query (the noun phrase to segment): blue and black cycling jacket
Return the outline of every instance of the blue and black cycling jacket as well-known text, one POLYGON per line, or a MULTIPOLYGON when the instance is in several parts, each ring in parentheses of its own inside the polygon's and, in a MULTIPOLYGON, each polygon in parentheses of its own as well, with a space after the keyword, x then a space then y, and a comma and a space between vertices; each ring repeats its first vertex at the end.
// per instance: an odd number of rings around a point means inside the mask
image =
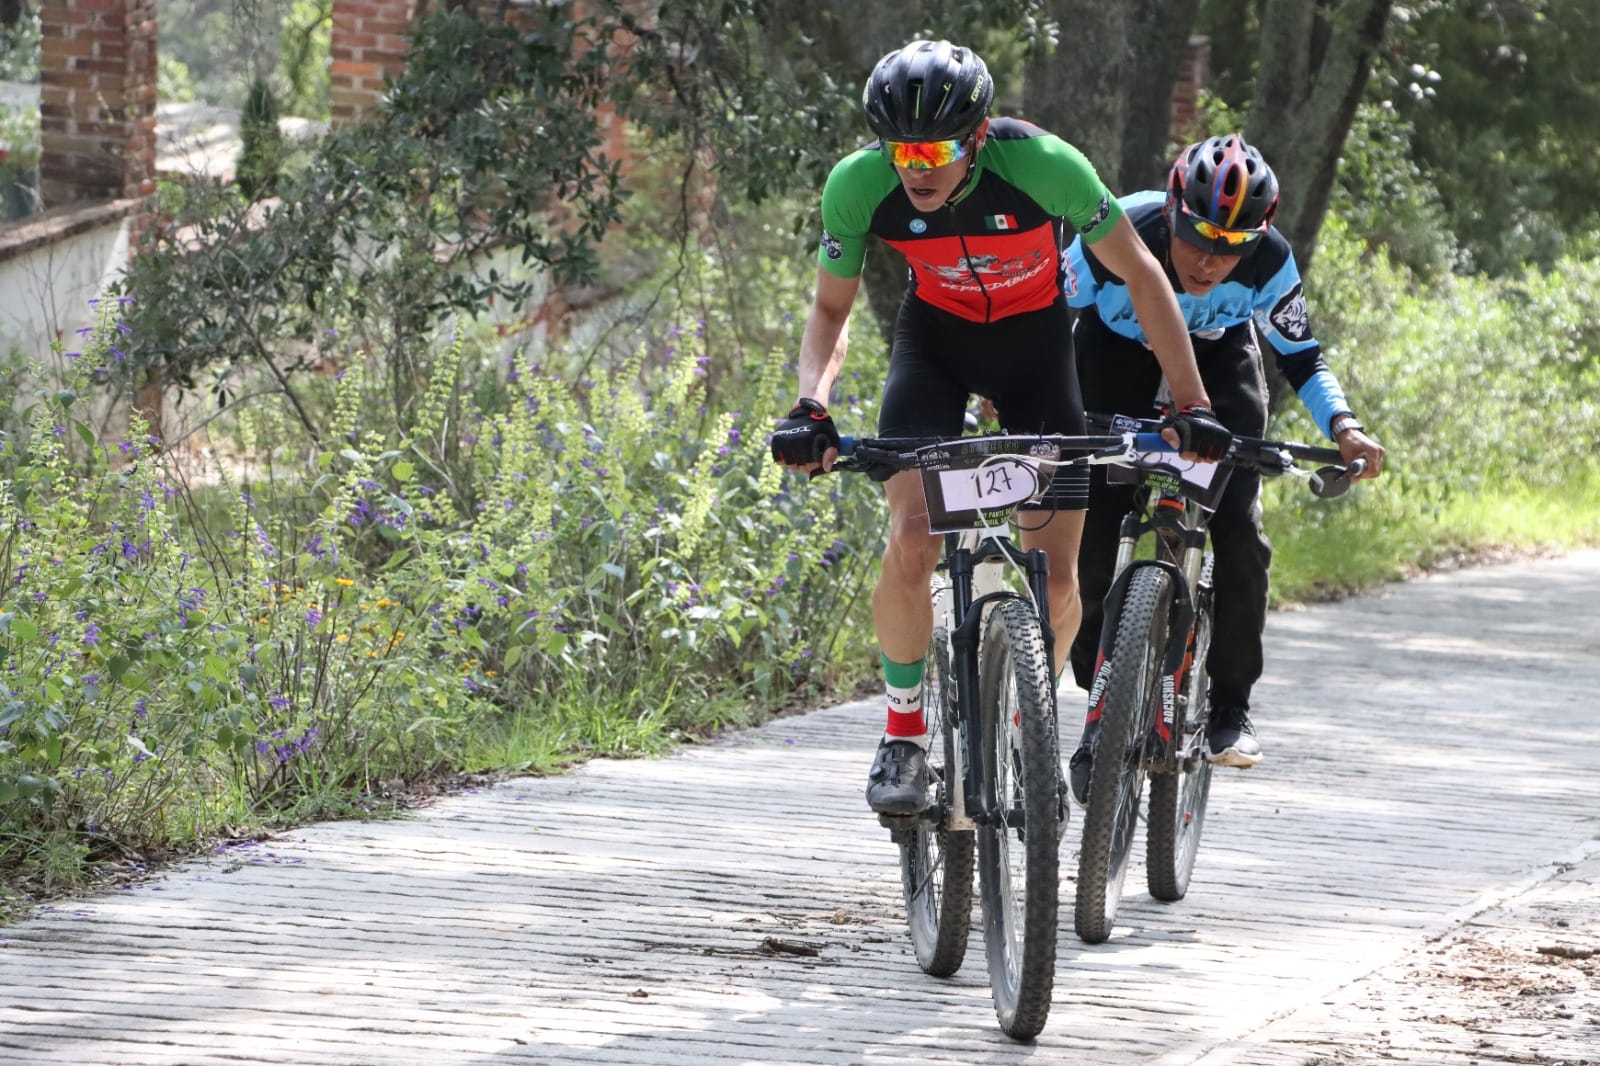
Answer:
MULTIPOLYGON (((1320 346, 1312 334, 1302 284, 1289 244, 1276 228, 1270 228, 1253 253, 1243 257, 1230 275, 1206 296, 1185 294, 1168 264, 1167 246, 1170 238, 1163 212, 1165 193, 1146 190, 1119 198, 1120 204, 1138 234, 1166 270, 1191 335, 1214 340, 1227 328, 1252 320, 1276 355, 1279 368, 1325 435, 1333 418, 1350 409, 1338 380, 1325 363, 1320 346)), ((1081 239, 1075 239, 1062 256, 1063 291, 1071 307, 1094 308, 1108 329, 1148 346, 1148 341, 1137 319, 1125 283, 1098 260, 1081 239)))

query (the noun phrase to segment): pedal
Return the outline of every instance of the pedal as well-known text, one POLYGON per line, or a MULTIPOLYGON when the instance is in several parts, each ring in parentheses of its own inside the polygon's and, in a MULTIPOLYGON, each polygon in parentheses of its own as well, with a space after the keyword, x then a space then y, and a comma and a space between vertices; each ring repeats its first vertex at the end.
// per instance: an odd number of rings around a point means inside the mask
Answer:
POLYGON ((907 833, 926 828, 936 828, 941 820, 939 808, 931 806, 921 812, 901 815, 881 813, 877 815, 880 825, 890 830, 892 836, 902 833, 907 833))

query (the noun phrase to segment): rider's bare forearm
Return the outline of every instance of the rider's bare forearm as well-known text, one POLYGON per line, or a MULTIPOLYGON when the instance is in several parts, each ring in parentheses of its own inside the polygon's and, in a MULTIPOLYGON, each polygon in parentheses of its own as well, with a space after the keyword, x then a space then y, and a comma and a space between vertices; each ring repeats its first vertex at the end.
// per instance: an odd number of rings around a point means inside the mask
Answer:
POLYGON ((833 383, 842 369, 848 346, 848 312, 838 317, 821 307, 813 307, 804 332, 799 355, 799 382, 798 397, 815 399, 825 404, 833 383))
POLYGON ((806 322, 799 353, 799 398, 810 398, 824 404, 844 362, 848 343, 848 320, 860 283, 858 278, 840 278, 819 267, 815 297, 806 322))

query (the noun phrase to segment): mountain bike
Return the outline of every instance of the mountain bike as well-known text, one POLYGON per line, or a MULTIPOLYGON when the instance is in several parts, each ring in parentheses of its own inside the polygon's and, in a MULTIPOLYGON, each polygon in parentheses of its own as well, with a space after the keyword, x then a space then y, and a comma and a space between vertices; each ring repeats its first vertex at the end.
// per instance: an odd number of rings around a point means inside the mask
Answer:
POLYGON ((1058 847, 1070 810, 1061 770, 1047 590, 1048 559, 1042 550, 1023 551, 1011 541, 1007 520, 1019 505, 1043 493, 1055 468, 1092 457, 1061 458, 1069 452, 1093 453, 1102 461, 1132 454, 1135 439, 1131 436, 999 436, 926 439, 845 439, 835 468, 883 475, 912 468, 921 472, 932 532, 945 534, 945 553, 934 585, 935 625, 924 670, 924 707, 931 736, 929 805, 917 815, 879 815, 899 849, 908 925, 919 966, 932 976, 951 976, 964 961, 971 921, 974 860, 978 871, 987 961, 995 1010, 1002 1030, 1017 1040, 1030 1040, 1042 1030, 1050 1009, 1055 965, 1059 880, 1058 847))
MULTIPOLYGON (((1250 467, 1269 477, 1298 473, 1308 478, 1313 493, 1326 499, 1342 495, 1365 468, 1361 459, 1345 468, 1338 450, 1236 436, 1225 459, 1216 465, 1181 462, 1164 443, 1126 464, 1123 479, 1138 482, 1133 506, 1122 520, 1113 582, 1105 600, 1105 618, 1088 707, 1100 710, 1080 850, 1074 914, 1075 931, 1087 943, 1107 940, 1121 899, 1145 779, 1149 779, 1145 864, 1149 891, 1158 901, 1177 901, 1187 893, 1203 828, 1212 772, 1204 729, 1209 715, 1206 662, 1213 628, 1213 557, 1207 547, 1209 511, 1221 496, 1231 467, 1250 467), (1147 538, 1153 538, 1153 558, 1135 559, 1147 538), (1314 472, 1299 470, 1297 462, 1328 463, 1314 472)), ((1090 414, 1091 425, 1144 434, 1159 422, 1090 414)))

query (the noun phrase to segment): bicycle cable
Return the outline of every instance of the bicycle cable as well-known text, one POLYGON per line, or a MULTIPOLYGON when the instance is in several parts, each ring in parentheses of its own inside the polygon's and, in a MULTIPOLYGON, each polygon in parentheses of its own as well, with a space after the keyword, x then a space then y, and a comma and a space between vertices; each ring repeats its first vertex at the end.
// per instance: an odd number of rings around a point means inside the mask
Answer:
MULTIPOLYGON (((1134 453, 1134 434, 1123 434, 1123 447, 1116 452, 1107 451, 1077 456, 1070 459, 1050 459, 1038 456, 1020 457, 1014 454, 1004 453, 988 456, 979 463, 974 470, 981 471, 990 465, 1005 462, 1014 463, 1022 459, 1039 467, 1047 467, 1053 472, 1066 467, 1110 464, 1127 461, 1134 453)), ((1004 556, 1006 562, 1018 575, 1028 601, 1036 613, 1041 613, 1025 570, 1009 553, 1004 556)), ((987 513, 980 508, 977 512, 983 536, 989 536, 992 530, 1000 528, 1000 524, 991 522, 987 513)), ((1048 490, 1047 486, 1029 496, 1029 500, 1041 498, 1048 490)), ((1043 529, 1055 515, 1051 512, 1052 517, 1034 529, 1043 529)), ((1039 479, 1037 470, 1035 474, 1036 484, 1039 479)))

